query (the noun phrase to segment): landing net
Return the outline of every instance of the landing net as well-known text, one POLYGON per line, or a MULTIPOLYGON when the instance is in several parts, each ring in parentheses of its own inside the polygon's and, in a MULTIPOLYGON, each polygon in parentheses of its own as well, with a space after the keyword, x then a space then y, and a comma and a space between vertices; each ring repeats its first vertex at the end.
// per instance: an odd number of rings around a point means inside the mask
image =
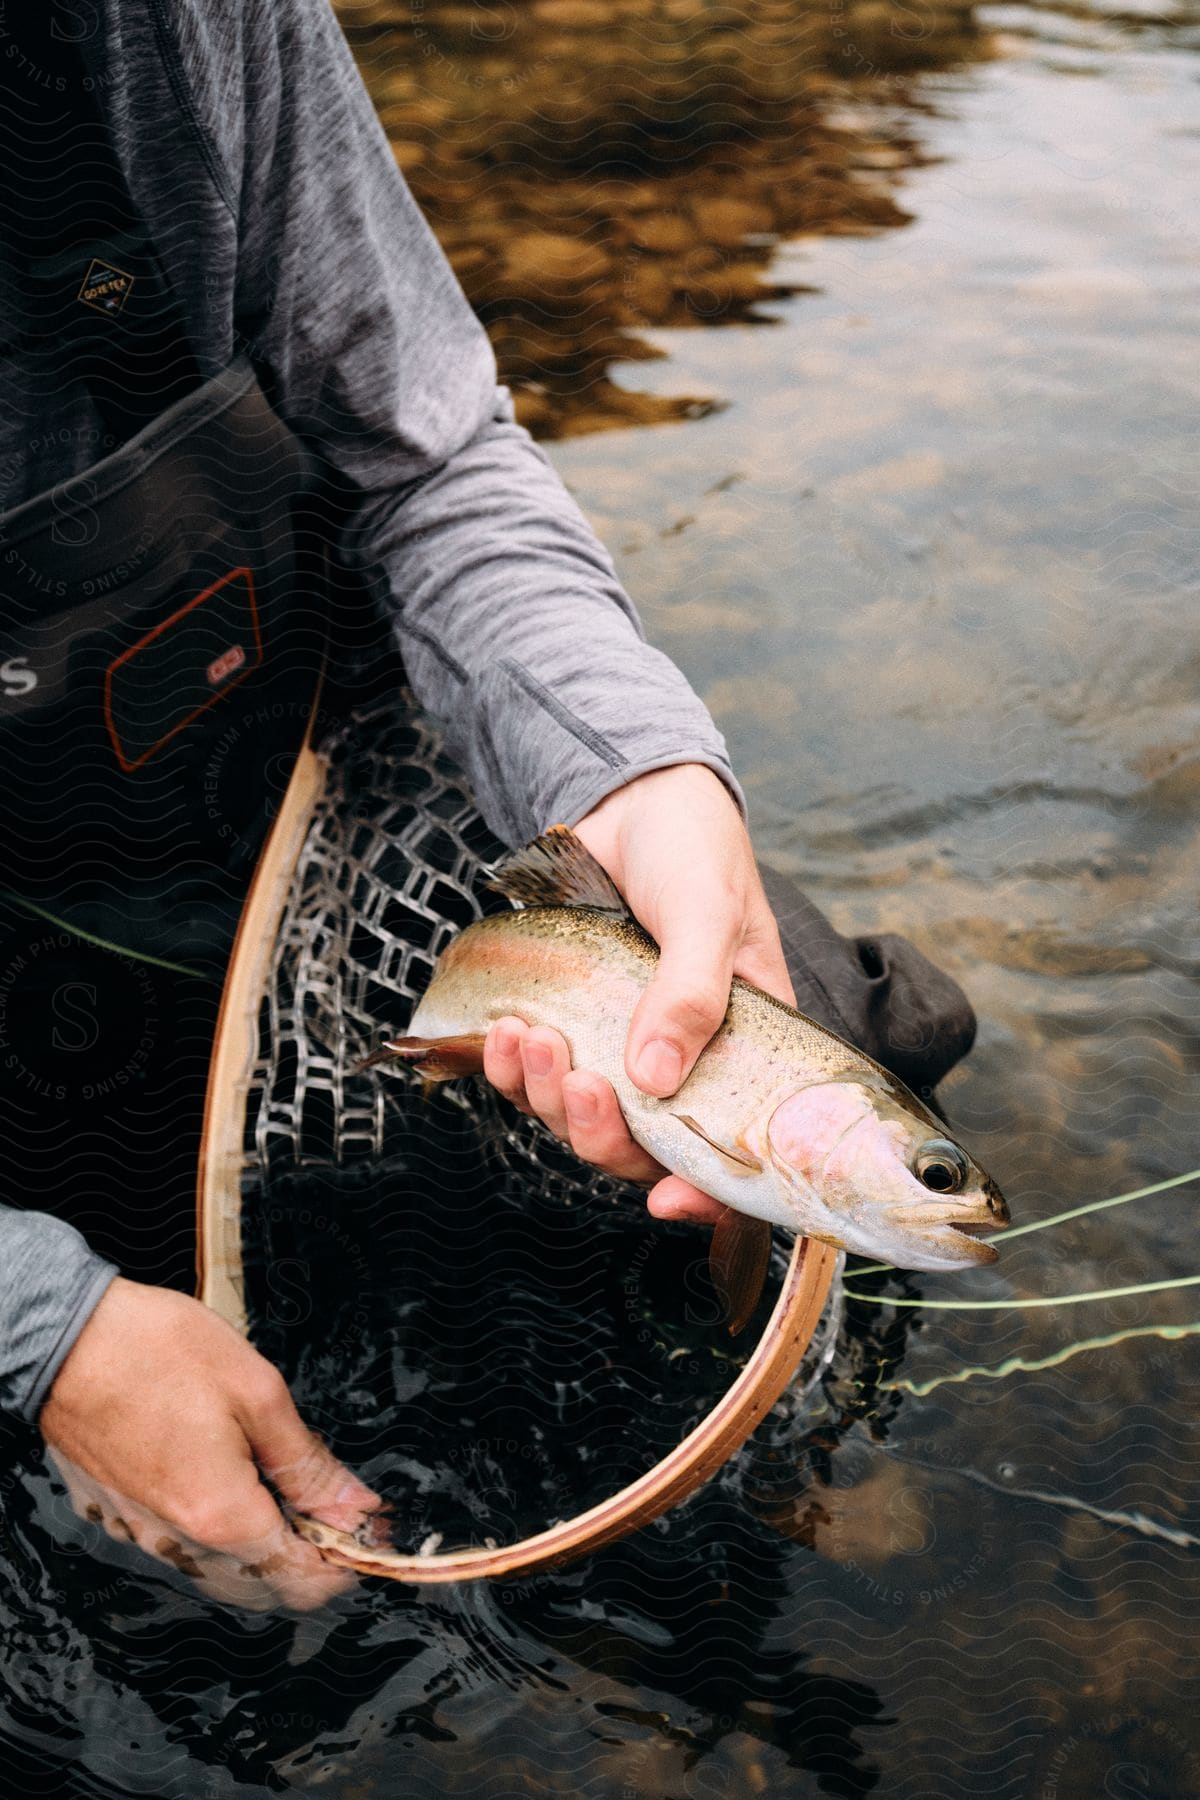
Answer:
MULTIPOLYGON (((386 1037, 402 1033, 440 953, 463 926, 509 904, 486 887, 490 866, 506 852, 479 815, 437 728, 420 714, 410 695, 399 692, 350 715, 320 745, 329 773, 303 848, 282 921, 260 1014, 259 1051, 248 1092, 243 1207, 253 1208, 278 1174, 308 1169, 370 1169, 414 1123, 421 1080, 410 1071, 356 1073, 356 1065, 386 1037)), ((461 1119, 460 1142, 447 1143, 444 1105, 430 1121, 431 1150, 461 1171, 464 1157, 481 1161, 506 1194, 518 1193, 530 1206, 630 1208, 644 1221, 645 1192, 581 1164, 540 1122, 521 1115, 479 1078, 449 1084, 441 1094, 461 1119)), ((830 1305, 792 1392, 793 1403, 817 1380, 832 1355, 839 1319, 830 1305)), ((780 1246, 774 1263, 781 1274, 786 1259, 780 1246)))

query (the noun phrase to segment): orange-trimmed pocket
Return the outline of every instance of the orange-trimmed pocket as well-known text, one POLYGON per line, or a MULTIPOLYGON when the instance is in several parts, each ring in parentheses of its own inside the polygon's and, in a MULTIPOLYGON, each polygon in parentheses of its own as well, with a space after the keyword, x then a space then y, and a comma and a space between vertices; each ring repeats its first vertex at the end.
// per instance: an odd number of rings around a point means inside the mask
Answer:
POLYGON ((104 718, 120 766, 127 774, 141 767, 182 730, 221 699, 263 663, 263 643, 252 572, 247 566, 233 569, 175 611, 112 661, 105 673, 104 718))

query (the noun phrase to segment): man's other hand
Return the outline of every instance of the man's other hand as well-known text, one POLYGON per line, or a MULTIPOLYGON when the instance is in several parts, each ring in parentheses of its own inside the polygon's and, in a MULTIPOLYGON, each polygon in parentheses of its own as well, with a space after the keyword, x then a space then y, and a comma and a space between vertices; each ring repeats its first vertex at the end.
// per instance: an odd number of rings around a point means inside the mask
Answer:
POLYGON ((193 1577, 207 1595, 259 1610, 275 1605, 311 1610, 351 1584, 354 1578, 324 1562, 317 1551, 293 1532, 259 1473, 265 1474, 284 1500, 340 1528, 352 1531, 380 1500, 341 1465, 300 1419, 281 1374, 215 1313, 188 1296, 118 1278, 110 1285, 61 1367, 38 1421, 65 1479, 77 1512, 193 1577))

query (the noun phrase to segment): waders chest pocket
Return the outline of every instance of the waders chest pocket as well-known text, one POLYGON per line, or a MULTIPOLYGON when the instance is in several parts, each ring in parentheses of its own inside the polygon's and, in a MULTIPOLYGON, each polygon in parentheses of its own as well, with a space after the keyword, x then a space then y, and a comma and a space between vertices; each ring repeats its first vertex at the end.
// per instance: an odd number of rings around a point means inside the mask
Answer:
POLYGON ((132 773, 263 663, 262 635, 252 572, 246 567, 234 569, 190 599, 114 659, 105 671, 104 694, 105 722, 121 769, 132 773))

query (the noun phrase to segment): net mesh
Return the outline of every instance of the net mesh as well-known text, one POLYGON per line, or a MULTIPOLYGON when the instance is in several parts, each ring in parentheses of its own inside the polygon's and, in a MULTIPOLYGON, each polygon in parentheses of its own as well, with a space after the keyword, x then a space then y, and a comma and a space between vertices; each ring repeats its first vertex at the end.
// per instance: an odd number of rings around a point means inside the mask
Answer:
MULTIPOLYGON (((483 821, 435 725, 421 714, 411 696, 401 691, 350 713, 321 746, 329 773, 302 850, 279 932, 260 1016, 259 1049, 248 1092, 244 1204, 250 1206, 275 1175, 306 1168, 364 1166, 388 1157, 391 1140, 410 1130, 421 1080, 405 1067, 359 1074, 357 1064, 387 1036, 402 1033, 440 953, 462 927, 509 904, 486 887, 491 866, 506 850, 483 821)), ((440 1092, 462 1120, 465 1139, 498 1183, 530 1205, 626 1205, 644 1214, 644 1191, 582 1164, 539 1121, 516 1112, 481 1079, 451 1083, 440 1092)), ((816 1379, 831 1355, 838 1323, 832 1305, 806 1359, 802 1388, 816 1379)), ((775 1256, 781 1274, 785 1252, 781 1245, 775 1256)))

